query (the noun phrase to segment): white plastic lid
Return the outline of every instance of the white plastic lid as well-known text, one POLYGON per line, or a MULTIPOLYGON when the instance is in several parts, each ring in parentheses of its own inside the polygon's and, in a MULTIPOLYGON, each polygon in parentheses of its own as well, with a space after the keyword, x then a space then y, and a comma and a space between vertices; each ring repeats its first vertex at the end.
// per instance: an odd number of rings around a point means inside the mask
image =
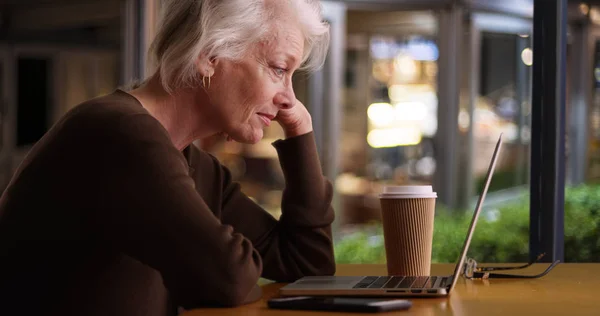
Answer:
POLYGON ((431 185, 410 185, 405 186, 385 186, 381 195, 380 193, 380 198, 437 198, 437 194, 433 190, 431 185))

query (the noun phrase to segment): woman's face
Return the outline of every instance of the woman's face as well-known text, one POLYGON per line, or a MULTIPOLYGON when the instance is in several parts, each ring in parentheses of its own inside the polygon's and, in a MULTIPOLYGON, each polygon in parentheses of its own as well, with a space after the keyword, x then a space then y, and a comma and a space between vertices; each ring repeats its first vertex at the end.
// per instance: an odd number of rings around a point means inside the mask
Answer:
POLYGON ((264 128, 270 125, 280 109, 286 109, 294 106, 296 99, 292 86, 292 74, 298 67, 303 55, 304 45, 304 38, 299 28, 293 25, 281 23, 272 28, 274 30, 268 40, 256 44, 242 60, 234 61, 220 59, 215 61, 214 74, 211 78, 211 84, 207 92, 211 101, 212 113, 211 121, 216 124, 216 128, 230 136, 233 140, 244 143, 256 143, 262 139, 264 128))

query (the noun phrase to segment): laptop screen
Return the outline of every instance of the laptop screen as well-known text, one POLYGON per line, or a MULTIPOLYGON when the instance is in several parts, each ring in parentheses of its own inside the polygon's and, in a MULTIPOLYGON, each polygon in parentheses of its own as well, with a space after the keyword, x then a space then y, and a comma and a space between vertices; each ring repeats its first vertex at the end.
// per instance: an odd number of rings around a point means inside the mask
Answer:
POLYGON ((501 134, 496 145, 488 170, 483 191, 479 198, 477 202, 475 211, 472 218, 466 239, 464 244, 459 258, 458 263, 455 268, 453 275, 453 280, 451 286, 449 290, 451 291, 454 287, 457 281, 463 267, 466 256, 474 231, 478 218, 480 214, 483 202, 487 193, 496 164, 502 143, 502 134, 501 134))

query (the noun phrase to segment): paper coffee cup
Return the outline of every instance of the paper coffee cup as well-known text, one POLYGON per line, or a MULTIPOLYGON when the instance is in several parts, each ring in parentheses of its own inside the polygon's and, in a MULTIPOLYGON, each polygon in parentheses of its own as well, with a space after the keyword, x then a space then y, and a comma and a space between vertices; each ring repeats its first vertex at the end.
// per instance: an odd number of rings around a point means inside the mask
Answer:
POLYGON ((436 195, 431 186, 386 186, 380 196, 382 217, 388 274, 393 275, 424 276, 430 275, 431 257, 436 195))

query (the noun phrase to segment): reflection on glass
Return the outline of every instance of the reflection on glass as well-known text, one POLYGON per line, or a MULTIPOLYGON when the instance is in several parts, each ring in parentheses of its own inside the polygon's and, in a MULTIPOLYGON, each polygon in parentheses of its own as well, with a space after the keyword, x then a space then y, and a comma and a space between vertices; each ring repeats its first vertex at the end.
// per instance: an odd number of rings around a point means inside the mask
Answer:
POLYGON ((479 96, 476 101, 473 120, 473 174, 475 178, 475 192, 480 192, 488 165, 487 155, 483 155, 493 147, 498 134, 505 133, 505 142, 503 158, 499 163, 498 169, 490 186, 490 192, 514 188, 521 186, 525 191, 528 182, 530 129, 530 99, 532 52, 529 37, 521 36, 514 34, 503 34, 483 32, 482 37, 481 66, 481 84, 479 88, 479 96))
POLYGON ((337 211, 338 261, 343 262, 383 262, 384 258, 380 221, 380 208, 378 194, 386 184, 431 184, 436 168, 432 138, 436 135, 438 127, 437 120, 437 61, 439 57, 438 47, 433 36, 414 34, 372 34, 359 33, 349 34, 346 60, 346 78, 340 149, 339 174, 335 181, 335 189, 340 201, 337 211))
POLYGON ((600 41, 596 42, 594 61, 595 65, 593 72, 594 80, 593 98, 591 108, 590 123, 590 139, 588 152, 588 164, 587 177, 589 182, 594 182, 600 179, 600 41))
MULTIPOLYGON (((598 231, 600 231, 600 222, 598 218, 598 210, 600 210, 600 187, 599 183, 600 177, 600 40, 596 39, 593 58, 593 69, 581 69, 588 72, 592 82, 592 95, 591 104, 587 105, 586 112, 590 114, 587 119, 588 133, 586 141, 587 149, 583 154, 586 158, 584 183, 577 185, 568 184, 565 189, 564 222, 564 262, 600 262, 600 243, 598 243, 598 231)), ((569 154, 569 144, 577 142, 581 134, 572 134, 566 145, 569 154)), ((579 76, 581 74, 575 73, 571 77, 579 76)), ((579 106, 575 103, 568 106, 579 106)), ((579 58, 575 54, 572 58, 579 58)))
MULTIPOLYGON (((448 161, 436 161, 434 138, 447 131, 438 129, 438 65, 439 53, 435 34, 411 34, 405 30, 396 32, 368 32, 348 35, 346 86, 341 149, 340 173, 335 182, 340 204, 338 211, 338 241, 336 247, 336 259, 341 262, 361 263, 386 262, 380 223, 378 194, 383 185, 432 184, 436 171, 448 166, 448 161)), ((469 198, 473 198, 481 192, 490 157, 499 134, 503 132, 505 142, 478 229, 480 233, 471 245, 471 252, 480 254, 486 262, 505 262, 526 260, 528 252, 528 203, 529 149, 531 137, 530 101, 532 53, 531 37, 527 34, 514 34, 481 32, 481 39, 479 84, 475 90, 473 113, 465 103, 459 106, 456 124, 461 140, 469 135, 470 151, 463 152, 462 142, 457 144, 457 158, 460 166, 469 166, 470 178, 459 179, 459 184, 470 189, 469 198)), ((433 262, 455 262, 473 209, 468 205, 450 209, 438 202, 434 227, 433 262)), ((449 190, 453 188, 435 187, 437 191, 449 190)), ((460 72, 470 69, 464 65, 460 72)))

